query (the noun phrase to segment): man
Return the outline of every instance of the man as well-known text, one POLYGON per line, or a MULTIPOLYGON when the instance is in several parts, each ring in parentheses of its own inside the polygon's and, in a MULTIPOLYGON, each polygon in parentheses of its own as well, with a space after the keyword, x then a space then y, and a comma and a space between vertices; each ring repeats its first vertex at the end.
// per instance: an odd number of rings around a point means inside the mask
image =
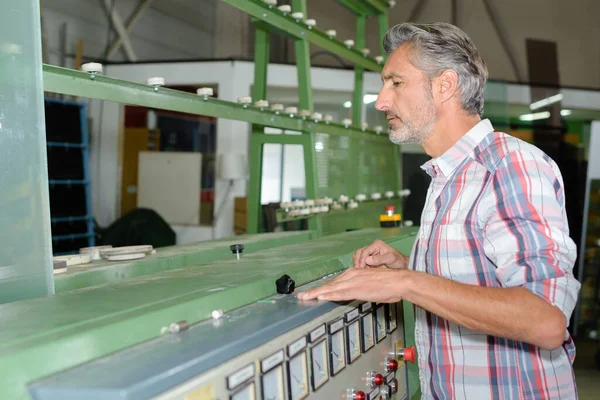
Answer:
POLYGON ((390 124, 390 139, 394 143, 418 142, 432 158, 422 167, 432 178, 422 215, 419 233, 409 259, 379 240, 354 253, 354 267, 323 286, 298 294, 298 298, 337 301, 353 299, 384 303, 406 300, 416 305, 415 337, 423 399, 576 399, 577 395, 572 368, 576 349, 567 331, 568 322, 576 302, 580 285, 571 274, 577 248, 569 236, 562 177, 556 164, 538 148, 503 133, 495 132, 490 122, 481 118, 487 70, 484 62, 473 44, 464 32, 449 24, 437 23, 428 25, 401 24, 389 29, 384 41, 388 59, 382 73, 383 85, 376 104, 377 109, 385 112, 390 124))

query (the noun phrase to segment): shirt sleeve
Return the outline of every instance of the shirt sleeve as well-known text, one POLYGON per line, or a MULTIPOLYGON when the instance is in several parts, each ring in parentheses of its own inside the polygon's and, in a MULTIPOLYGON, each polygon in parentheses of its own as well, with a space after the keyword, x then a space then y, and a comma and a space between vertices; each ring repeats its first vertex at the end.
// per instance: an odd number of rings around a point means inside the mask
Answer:
POLYGON ((529 150, 515 150, 506 154, 497 166, 491 180, 487 195, 482 204, 486 204, 484 215, 480 214, 484 227, 485 251, 487 256, 496 266, 496 277, 502 287, 511 287, 522 286, 560 309, 569 321, 577 300, 581 284, 573 277, 573 268, 577 253, 577 246, 569 236, 569 231, 565 208, 563 181, 557 165, 548 157, 542 153, 535 153, 529 150))

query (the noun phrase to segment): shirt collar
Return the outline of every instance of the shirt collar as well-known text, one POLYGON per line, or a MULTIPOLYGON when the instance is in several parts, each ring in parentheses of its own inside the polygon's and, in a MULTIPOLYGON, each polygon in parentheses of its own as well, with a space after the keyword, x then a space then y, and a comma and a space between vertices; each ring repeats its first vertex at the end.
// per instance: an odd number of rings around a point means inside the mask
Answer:
POLYGON ((489 119, 484 119, 479 122, 457 141, 453 146, 440 156, 432 159, 423 164, 421 168, 433 178, 438 172, 442 172, 447 179, 463 161, 479 144, 489 133, 493 132, 493 127, 489 119))

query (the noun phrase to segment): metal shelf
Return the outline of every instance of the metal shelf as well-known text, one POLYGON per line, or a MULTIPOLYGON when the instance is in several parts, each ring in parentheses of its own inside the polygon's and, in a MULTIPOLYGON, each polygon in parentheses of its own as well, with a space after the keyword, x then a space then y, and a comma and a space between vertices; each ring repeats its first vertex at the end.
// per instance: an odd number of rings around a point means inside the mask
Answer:
POLYGON ((161 87, 157 90, 150 86, 143 84, 121 80, 101 75, 92 75, 88 73, 44 64, 43 68, 44 76, 44 90, 51 92, 128 104, 214 117, 248 122, 253 124, 295 131, 324 133, 343 135, 386 137, 382 134, 378 135, 374 130, 364 130, 354 125, 346 127, 339 123, 317 122, 297 116, 292 117, 283 113, 257 107, 250 105, 245 107, 240 104, 213 98, 205 99, 197 95, 161 87))

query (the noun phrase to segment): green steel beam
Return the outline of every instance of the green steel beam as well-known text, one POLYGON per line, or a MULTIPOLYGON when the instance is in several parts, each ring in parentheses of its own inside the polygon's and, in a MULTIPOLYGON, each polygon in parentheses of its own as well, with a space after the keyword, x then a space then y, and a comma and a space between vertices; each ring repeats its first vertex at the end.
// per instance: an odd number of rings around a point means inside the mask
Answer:
MULTIPOLYGON (((311 77, 310 43, 305 38, 295 39, 295 52, 297 69, 299 104, 301 109, 306 110, 313 111, 313 103, 311 77)), ((294 12, 301 12, 305 15, 307 15, 307 9, 306 0, 292 0, 292 8, 294 12)))
MULTIPOLYGON (((355 66, 355 77, 352 108, 353 116, 353 124, 360 126, 362 122, 363 95, 364 89, 363 79, 364 75, 364 69, 359 66, 355 66)), ((356 18, 356 45, 360 48, 364 48, 366 40, 366 17, 359 14, 356 18)))
POLYGON ((255 52, 253 98, 255 100, 266 100, 267 96, 267 74, 270 50, 270 34, 269 30, 265 28, 265 25, 261 24, 256 26, 255 35, 255 52))
POLYGON ((269 24, 288 35, 298 39, 306 39, 311 43, 323 49, 331 52, 356 65, 358 65, 368 70, 379 72, 382 70, 382 65, 378 64, 373 57, 366 57, 361 53, 360 49, 346 47, 343 42, 334 38, 330 38, 324 31, 314 27, 310 29, 302 20, 297 21, 289 15, 285 15, 279 10, 275 8, 271 8, 264 2, 260 0, 221 0, 245 12, 263 22, 269 24))
MULTIPOLYGON (((313 111, 313 103, 311 73, 310 43, 304 37, 295 39, 295 52, 297 68, 299 104, 301 109, 313 111)), ((314 199, 319 197, 314 142, 314 133, 299 135, 302 141, 304 161, 305 179, 305 189, 306 197, 310 199, 314 199)), ((308 15, 307 4, 307 0, 292 0, 292 10, 295 12, 302 12, 305 16, 308 15)), ((318 236, 322 236, 321 222, 315 219, 308 220, 308 226, 310 230, 316 232, 318 236)))
MULTIPOLYGON (((305 191, 307 199, 315 199, 320 197, 318 187, 318 178, 315 145, 315 135, 311 133, 309 134, 302 135, 306 141, 303 147, 305 178, 305 191)), ((312 219, 308 221, 308 229, 316 233, 318 237, 323 235, 322 223, 320 219, 312 219)))
MULTIPOLYGON (((258 125, 253 125, 250 140, 250 171, 248 193, 247 232, 252 233, 257 233, 261 231, 262 221, 262 208, 261 204, 262 184, 262 167, 263 145, 258 143, 256 136, 263 134, 264 128, 258 125)), ((253 98, 256 100, 266 99, 267 95, 267 74, 270 51, 270 32, 267 24, 256 24, 255 45, 255 70, 253 92, 253 98)))
MULTIPOLYGON (((364 69, 359 66, 355 66, 354 88, 352 106, 352 120, 354 125, 360 126, 363 121, 362 119, 364 86, 363 82, 364 74, 364 69)), ((361 15, 357 15, 356 20, 356 45, 363 48, 366 40, 366 17, 361 15)), ((352 182, 349 188, 351 193, 357 194, 361 184, 360 179, 359 168, 360 162, 351 163, 350 172, 350 176, 355 177, 352 182)), ((351 141, 349 147, 350 159, 357 160, 359 156, 361 149, 360 141, 351 141)))
POLYGON ((374 10, 363 3, 363 2, 355 0, 337 0, 339 3, 348 9, 356 15, 367 16, 374 14, 374 10))
POLYGON ((377 11, 378 14, 384 14, 388 12, 390 8, 390 4, 389 1, 385 0, 362 0, 362 2, 367 4, 377 11))
POLYGON ((389 24, 388 15, 386 14, 382 14, 378 15, 378 23, 380 43, 380 54, 385 57, 385 50, 383 45, 383 41, 387 32, 389 28, 389 24))
POLYGON ((211 116, 248 122, 261 125, 267 125, 283 129, 302 130, 303 120, 282 115, 278 115, 270 110, 261 111, 258 107, 251 106, 246 108, 239 104, 213 98, 204 99, 197 95, 161 87, 157 91, 152 87, 143 84, 125 81, 97 74, 93 80, 88 73, 48 65, 44 65, 44 87, 45 91, 130 104, 207 116, 211 116))
POLYGON ((368 16, 379 15, 385 13, 387 13, 390 7, 388 2, 384 0, 339 0, 337 1, 357 15, 368 16))
POLYGON ((262 111, 253 105, 246 108, 239 104, 212 98, 205 101, 202 97, 189 93, 160 87, 157 92, 151 87, 143 84, 121 80, 105 76, 98 75, 92 80, 89 73, 44 64, 44 91, 83 97, 182 112, 199 115, 250 122, 257 125, 295 131, 327 133, 337 135, 355 135, 355 137, 381 137, 372 130, 363 130, 354 125, 347 128, 338 123, 315 122, 309 119, 305 120, 296 116, 292 117, 266 109, 262 111))
POLYGON ((263 148, 264 144, 260 139, 260 135, 264 135, 264 129, 259 130, 253 129, 250 139, 250 147, 249 162, 250 176, 248 188, 248 204, 247 227, 247 232, 250 234, 258 233, 262 225, 261 200, 262 173, 263 159, 263 148))

